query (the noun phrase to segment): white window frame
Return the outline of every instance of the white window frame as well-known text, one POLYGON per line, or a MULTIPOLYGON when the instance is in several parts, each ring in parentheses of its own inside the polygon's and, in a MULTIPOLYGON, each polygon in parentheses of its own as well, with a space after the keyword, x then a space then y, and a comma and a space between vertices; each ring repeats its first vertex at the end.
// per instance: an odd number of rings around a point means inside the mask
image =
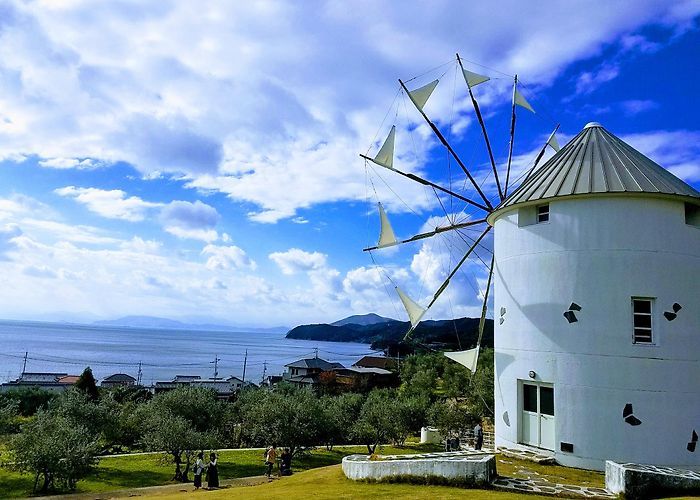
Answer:
POLYGON ((549 203, 544 204, 535 206, 536 214, 536 224, 548 223, 550 219, 550 210, 549 203), (542 220, 541 217, 546 215, 546 219, 542 220))
POLYGON ((632 333, 633 343, 636 345, 655 345, 656 343, 654 315, 654 298, 650 297, 641 297, 635 296, 631 298, 632 328, 632 333), (638 316, 650 316, 650 327, 639 327, 635 326, 635 318, 638 316), (644 301, 649 303, 649 313, 643 313, 635 312, 635 301, 644 301), (649 336, 649 340, 639 340, 637 336, 637 330, 648 330, 649 336))

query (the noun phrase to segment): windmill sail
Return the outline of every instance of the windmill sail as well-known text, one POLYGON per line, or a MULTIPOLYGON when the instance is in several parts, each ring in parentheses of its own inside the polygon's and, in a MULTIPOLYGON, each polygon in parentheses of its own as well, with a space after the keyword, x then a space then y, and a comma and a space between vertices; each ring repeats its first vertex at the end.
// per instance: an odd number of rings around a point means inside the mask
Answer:
POLYGON ((475 373, 477 365, 477 363, 480 347, 478 344, 475 348, 467 350, 462 351, 448 352, 444 352, 445 356, 462 365, 469 369, 473 373, 475 373))
POLYGON ((397 287, 396 286, 396 290, 408 314, 412 327, 412 329, 416 327, 420 321, 427 310, 423 308, 415 302, 397 287))
POLYGON ((490 77, 482 75, 463 69, 463 75, 466 82, 469 88, 472 88, 480 84, 490 80, 490 77))
POLYGON ((424 86, 412 91, 409 91, 408 94, 410 98, 421 111, 440 80, 434 80, 434 81, 424 86))
POLYGON ((533 113, 535 113, 534 109, 533 109, 529 103, 516 87, 514 94, 514 104, 522 107, 532 112, 533 113))
POLYGON ((372 160, 375 163, 386 168, 393 169, 394 146, 395 138, 395 126, 392 126, 391 130, 378 153, 372 160))
POLYGON ((547 140, 547 144, 551 146, 554 150, 558 152, 561 148, 556 138, 556 128, 551 134, 547 140))
POLYGON ((379 203, 380 223, 381 223, 380 230, 380 234, 379 241, 377 245, 378 248, 383 248, 395 245, 399 243, 395 236, 392 228, 385 211, 381 203, 379 203))

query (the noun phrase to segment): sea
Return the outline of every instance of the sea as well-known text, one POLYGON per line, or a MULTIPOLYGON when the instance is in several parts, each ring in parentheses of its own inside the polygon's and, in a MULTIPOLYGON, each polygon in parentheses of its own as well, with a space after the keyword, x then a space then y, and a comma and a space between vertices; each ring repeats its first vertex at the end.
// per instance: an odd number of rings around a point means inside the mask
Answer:
POLYGON ((125 373, 137 378, 140 365, 142 385, 150 385, 158 381, 170 381, 177 375, 200 375, 203 379, 213 377, 216 369, 218 377, 236 376, 242 379, 245 365, 245 380, 258 384, 265 375, 280 375, 285 369, 285 365, 300 359, 317 356, 331 362, 338 362, 347 367, 367 354, 381 355, 367 344, 286 339, 284 333, 271 333, 133 328, 22 321, 0 321, 0 381, 5 382, 17 379, 22 372, 54 372, 78 375, 89 365, 98 381, 116 373, 125 373))

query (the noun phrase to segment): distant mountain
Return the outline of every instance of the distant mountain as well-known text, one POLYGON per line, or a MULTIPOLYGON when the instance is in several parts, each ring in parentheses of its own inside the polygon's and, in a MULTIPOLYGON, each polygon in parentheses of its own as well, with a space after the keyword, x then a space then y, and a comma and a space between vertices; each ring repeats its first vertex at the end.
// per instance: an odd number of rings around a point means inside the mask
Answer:
POLYGON ((283 333, 287 331, 289 327, 279 327, 263 328, 213 324, 192 324, 165 318, 146 316, 126 316, 113 320, 106 320, 94 321, 92 325, 103 326, 123 327, 134 328, 164 329, 185 330, 218 331, 244 332, 259 333, 283 333))
MULTIPOLYGON (((392 348, 401 342, 410 326, 410 322, 404 322, 383 318, 387 321, 365 325, 350 323, 338 326, 334 324, 317 324, 296 326, 287 333, 286 338, 325 341, 370 343, 373 349, 383 350, 392 348)), ((479 318, 460 318, 453 320, 423 321, 416 327, 411 337, 415 344, 427 344, 453 350, 471 348, 477 343, 479 318)), ((487 318, 482 343, 484 347, 493 347, 493 320, 487 318)))
POLYGON ((365 326, 370 325, 381 323, 397 322, 397 320, 380 316, 374 313, 371 313, 363 315, 356 315, 350 316, 335 322, 331 323, 332 326, 344 326, 350 324, 361 325, 365 326))

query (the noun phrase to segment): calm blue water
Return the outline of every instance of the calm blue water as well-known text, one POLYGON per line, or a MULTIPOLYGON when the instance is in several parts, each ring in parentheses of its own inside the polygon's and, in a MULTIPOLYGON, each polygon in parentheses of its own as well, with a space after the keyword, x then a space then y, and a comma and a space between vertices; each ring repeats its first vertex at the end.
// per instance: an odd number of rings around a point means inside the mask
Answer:
POLYGON ((317 347, 319 357, 347 365, 372 352, 367 344, 324 342, 286 339, 282 333, 247 333, 106 327, 11 321, 0 321, 0 381, 14 380, 21 374, 24 354, 28 351, 27 372, 62 372, 79 375, 88 364, 98 380, 115 373, 125 373, 137 377, 138 363, 142 362, 142 382, 146 385, 159 380, 170 380, 176 375, 199 375, 203 378, 213 377, 215 355, 219 358, 218 368, 220 377, 242 376, 245 351, 249 351, 245 378, 259 384, 263 373, 263 363, 267 362, 267 375, 281 374, 286 364, 305 357, 312 357, 317 347))

